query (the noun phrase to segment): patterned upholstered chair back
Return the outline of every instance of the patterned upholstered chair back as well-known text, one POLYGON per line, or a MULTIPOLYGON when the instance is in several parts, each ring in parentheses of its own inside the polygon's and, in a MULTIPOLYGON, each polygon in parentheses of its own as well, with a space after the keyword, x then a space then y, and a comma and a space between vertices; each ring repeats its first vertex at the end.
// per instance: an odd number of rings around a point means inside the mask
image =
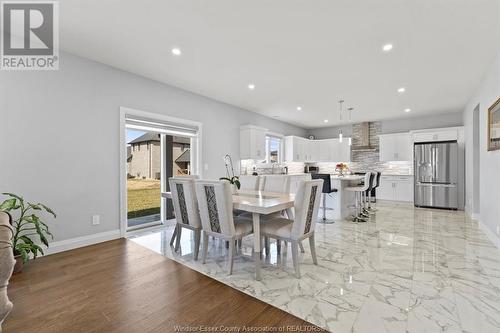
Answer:
POLYGON ((223 181, 196 180, 195 184, 203 230, 209 233, 221 234, 225 236, 232 236, 235 234, 235 230, 233 216, 233 211, 232 192, 229 182, 223 181))
POLYGON ((170 188, 172 195, 172 201, 177 222, 188 225, 194 228, 201 228, 201 222, 199 214, 198 204, 196 198, 194 178, 192 177, 173 177, 169 179, 170 188))
POLYGON ((302 236, 310 233, 314 231, 317 219, 323 183, 323 180, 319 179, 316 180, 300 181, 296 194, 294 207, 295 213, 295 217, 291 235, 293 239, 298 239, 302 236))
POLYGON ((243 175, 239 177, 239 178, 241 186, 240 190, 258 190, 259 188, 259 176, 245 175, 243 175))
POLYGON ((285 193, 290 193, 290 176, 286 175, 273 175, 271 176, 262 176, 262 183, 261 190, 266 192, 285 193))

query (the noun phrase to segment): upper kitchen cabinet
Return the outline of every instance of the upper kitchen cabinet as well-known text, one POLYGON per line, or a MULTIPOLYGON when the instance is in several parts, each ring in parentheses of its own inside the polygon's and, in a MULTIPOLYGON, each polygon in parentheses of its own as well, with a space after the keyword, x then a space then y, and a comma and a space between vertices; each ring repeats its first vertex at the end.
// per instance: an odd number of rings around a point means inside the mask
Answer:
POLYGON ((450 128, 433 129, 412 131, 411 133, 412 139, 414 143, 429 142, 452 141, 460 141, 459 138, 461 127, 454 127, 450 128))
POLYGON ((304 162, 307 160, 308 140, 307 139, 295 136, 285 136, 285 162, 304 162))
POLYGON ((267 129, 251 125, 240 126, 240 158, 245 159, 262 160, 266 158, 266 137, 267 129))
POLYGON ((393 134, 389 134, 379 135, 380 161, 413 161, 412 151, 411 138, 409 133, 395 133, 393 134))
POLYGON ((329 142, 328 146, 329 148, 330 154, 328 162, 351 162, 351 147, 349 144, 349 138, 344 138, 341 143, 338 139, 332 139, 328 140, 329 142))
POLYGON ((285 139, 285 161, 290 162, 350 162, 350 148, 348 138, 344 139, 342 143, 337 139, 315 140, 309 140, 304 138, 293 136, 287 136, 285 139))

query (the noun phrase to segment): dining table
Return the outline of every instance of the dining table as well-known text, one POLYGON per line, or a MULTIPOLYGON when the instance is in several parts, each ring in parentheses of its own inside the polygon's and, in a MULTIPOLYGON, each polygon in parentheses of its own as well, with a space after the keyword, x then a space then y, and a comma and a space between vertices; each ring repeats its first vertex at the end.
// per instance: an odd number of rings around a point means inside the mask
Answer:
MULTIPOLYGON (((233 209, 248 212, 252 214, 253 232, 253 253, 255 268, 255 280, 261 280, 261 262, 262 258, 261 253, 261 240, 260 225, 262 221, 262 216, 272 214, 277 212, 286 211, 288 217, 293 218, 293 213, 292 209, 294 205, 295 194, 289 193, 283 193, 267 192, 255 190, 239 190, 232 195, 233 209)), ((162 197, 167 198, 172 198, 171 192, 162 192, 162 197)))

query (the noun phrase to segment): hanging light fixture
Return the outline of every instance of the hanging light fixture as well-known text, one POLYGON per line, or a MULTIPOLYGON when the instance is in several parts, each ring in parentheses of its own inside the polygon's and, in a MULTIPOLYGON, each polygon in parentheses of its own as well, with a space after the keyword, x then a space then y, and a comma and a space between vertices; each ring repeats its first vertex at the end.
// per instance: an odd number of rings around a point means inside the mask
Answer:
MULTIPOLYGON (((342 100, 339 100, 339 116, 340 124, 342 121, 342 113, 344 100, 340 99, 342 100)), ((341 127, 339 134, 339 142, 342 143, 343 141, 343 134, 342 129, 341 127)))
MULTIPOLYGON (((353 110, 355 109, 353 107, 349 107, 348 109, 349 113, 349 123, 351 123, 352 111, 353 110)), ((349 146, 352 146, 352 137, 349 137, 348 142, 349 142, 349 146)))

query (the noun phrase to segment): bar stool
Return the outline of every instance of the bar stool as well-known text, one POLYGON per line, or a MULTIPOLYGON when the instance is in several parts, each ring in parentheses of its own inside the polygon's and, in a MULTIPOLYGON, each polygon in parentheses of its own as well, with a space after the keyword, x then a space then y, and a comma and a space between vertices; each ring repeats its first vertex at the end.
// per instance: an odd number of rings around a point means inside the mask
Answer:
POLYGON ((377 174, 374 172, 370 172, 369 185, 367 190, 365 191, 364 196, 364 208, 363 210, 365 214, 362 216, 369 217, 369 213, 374 213, 371 207, 371 194, 374 187, 375 175, 377 174), (368 207, 365 206, 368 205, 368 207))
POLYGON ((375 198, 374 203, 376 203, 377 202, 376 197, 376 190, 380 185, 381 172, 379 171, 378 170, 376 174, 375 187, 374 185, 375 193, 375 198))
POLYGON ((338 192, 338 190, 334 188, 332 190, 331 185, 331 178, 330 174, 312 174, 312 179, 322 179, 323 181, 322 193, 323 195, 323 208, 322 206, 323 211, 323 215, 322 219, 317 222, 328 224, 334 223, 334 220, 328 220, 326 217, 326 210, 333 210, 333 208, 327 208, 326 205, 326 195, 330 195, 329 194, 338 192))
POLYGON ((367 222, 367 220, 363 217, 362 212, 363 206, 363 193, 365 193, 369 186, 370 180, 371 172, 367 172, 364 177, 364 181, 363 185, 346 187, 346 191, 353 192, 354 192, 355 196, 355 214, 353 218, 353 222, 367 222))

